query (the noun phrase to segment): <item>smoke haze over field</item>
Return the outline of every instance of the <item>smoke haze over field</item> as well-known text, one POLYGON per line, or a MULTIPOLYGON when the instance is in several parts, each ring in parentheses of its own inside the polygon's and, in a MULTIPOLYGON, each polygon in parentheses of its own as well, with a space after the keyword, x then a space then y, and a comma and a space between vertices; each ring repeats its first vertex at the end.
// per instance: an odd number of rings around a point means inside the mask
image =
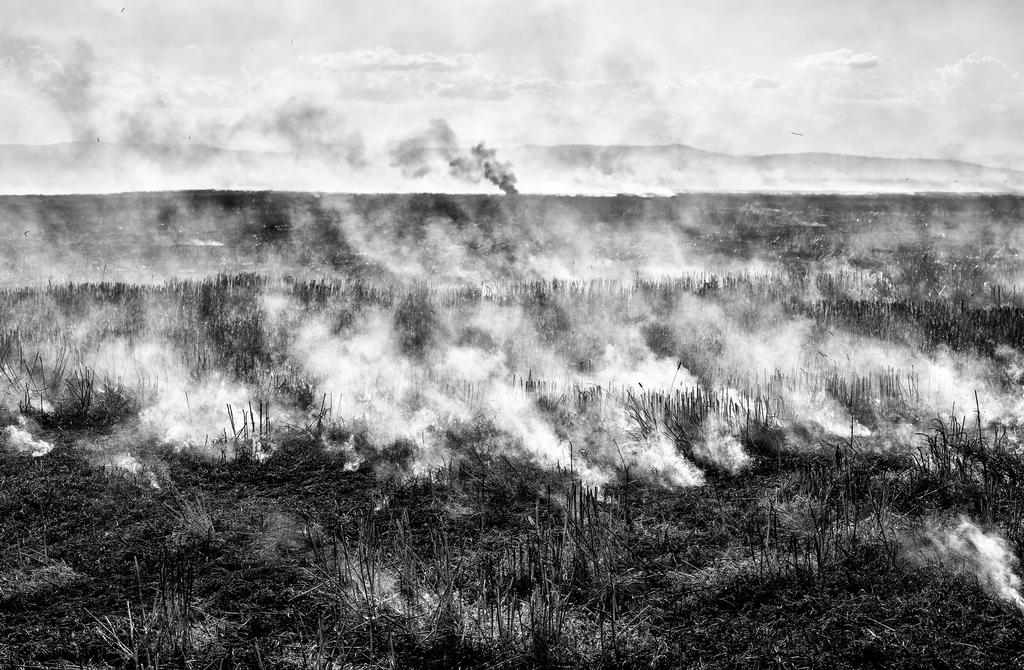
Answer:
MULTIPOLYGON (((907 450, 923 420, 962 413, 979 394, 986 424, 1024 426, 1019 358, 1011 328, 998 340, 929 340, 928 327, 886 310, 875 316, 894 329, 867 328, 842 316, 911 299, 925 305, 962 305, 932 319, 995 318, 1000 299, 992 288, 1021 276, 1021 238, 1012 222, 1024 206, 1019 197, 690 195, 673 198, 407 195, 333 196, 307 194, 189 192, 156 194, 0 198, 0 233, 7 241, 4 282, 14 287, 36 285, 44 296, 26 306, 14 291, 3 309, 17 339, 39 331, 42 361, 59 361, 66 350, 101 379, 138 382, 140 433, 156 443, 204 447, 229 427, 224 408, 273 401, 278 421, 302 424, 303 412, 282 408, 297 387, 312 397, 331 397, 331 416, 359 423, 361 457, 397 442, 417 446, 412 465, 426 469, 448 457, 444 434, 484 419, 507 443, 550 467, 573 459, 589 483, 605 482, 623 462, 662 483, 687 486, 702 481, 701 466, 740 473, 751 461, 740 441, 743 411, 769 414, 781 439, 796 444, 850 437, 880 450, 907 450), (251 339, 252 354, 296 377, 284 384, 272 375, 249 380, 212 369, 198 347, 227 350, 251 339), (680 426, 647 409, 652 394, 699 393, 722 410, 680 426), (112 296, 81 306, 52 285, 83 280, 99 281, 112 296), (599 393, 558 421, 534 402, 537 393, 562 399, 599 393), (201 290, 177 281, 245 272, 237 289, 218 280, 201 290), (162 305, 169 291, 198 292, 194 304, 162 305), (173 338, 198 338, 192 347, 174 354, 173 338), (327 290, 330 300, 312 301, 303 291, 327 290)), ((438 143, 439 123, 434 136, 395 148, 403 167, 446 170, 459 154, 438 143)), ((24 402, 22 386, 8 388, 8 406, 24 402)), ((14 429, 7 441, 39 450, 14 429)), ((52 412, 62 399, 42 397, 52 412)), ((231 358, 235 368, 255 363, 231 358)))
MULTIPOLYGON (((433 132, 402 137, 377 150, 364 144, 356 130, 340 142, 320 143, 313 141, 323 110, 305 108, 308 123, 299 134, 293 120, 246 121, 286 142, 285 151, 237 151, 197 145, 80 143, 45 146, 0 146, 0 194, 113 193, 194 189, 307 191, 345 193, 512 193, 607 195, 624 194, 661 195, 692 192, 910 193, 915 192, 988 193, 1024 193, 1024 172, 955 161, 896 160, 828 155, 736 156, 711 153, 681 146, 649 147, 489 147, 483 141, 467 147, 434 142, 438 139, 454 142, 455 134, 435 136, 433 132)), ((141 138, 149 131, 135 129, 141 138)), ((442 120, 438 126, 452 131, 442 120)))
POLYGON ((400 3, 389 21, 380 21, 372 2, 349 3, 344 10, 322 0, 302 0, 296 5, 180 2, 169 8, 149 1, 118 7, 93 0, 68 8, 47 0, 30 10, 12 7, 0 45, 0 103, 6 112, 0 147, 0 193, 53 193, 218 188, 376 192, 397 191, 579 193, 662 193, 699 190, 924 191, 1020 191, 1021 176, 1002 167, 1020 167, 1024 144, 1017 121, 1024 112, 1024 54, 1012 29, 1021 8, 1002 0, 920 12, 914 3, 893 6, 870 0, 871 11, 855 12, 843 3, 785 0, 778 7, 658 2, 641 11, 610 2, 527 1, 513 17, 497 20, 487 8, 458 0, 400 3), (856 158, 863 155, 904 159, 893 162, 856 158), (877 31, 878 24, 916 29, 877 31), (1000 167, 985 171, 963 161, 1000 167))
MULTIPOLYGON (((262 272, 273 276, 298 273, 313 276, 376 273, 408 280, 423 278, 443 284, 545 279, 631 279, 636 275, 658 277, 698 272, 766 273, 792 262, 835 273, 877 272, 888 264, 901 270, 894 282, 928 283, 934 297, 972 296, 989 284, 1014 285, 1024 273, 1018 252, 1024 243, 1017 221, 1023 208, 1018 196, 837 196, 688 194, 670 198, 447 195, 439 194, 337 195, 332 194, 207 192, 0 198, 0 280, 6 285, 55 281, 103 280, 160 282, 182 276, 200 277, 222 272, 262 272), (921 259, 912 268, 901 265, 902 254, 913 252, 921 259), (979 248, 988 260, 982 266, 967 250, 979 248), (781 236, 793 241, 788 248, 772 243, 781 236), (934 283, 949 275, 952 280, 941 285, 934 283)), ((863 299, 896 289, 873 277, 856 296, 863 299)))

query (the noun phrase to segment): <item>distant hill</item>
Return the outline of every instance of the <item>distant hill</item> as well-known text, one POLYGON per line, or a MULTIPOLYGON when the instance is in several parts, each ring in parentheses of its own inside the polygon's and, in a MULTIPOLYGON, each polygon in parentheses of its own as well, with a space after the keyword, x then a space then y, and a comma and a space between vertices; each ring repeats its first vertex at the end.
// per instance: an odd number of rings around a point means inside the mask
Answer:
POLYGON ((821 153, 776 154, 749 156, 710 152, 682 145, 650 146, 607 146, 573 145, 569 146, 527 146, 504 152, 504 157, 513 161, 524 185, 526 175, 539 179, 544 175, 551 179, 603 191, 617 183, 631 185, 634 192, 646 189, 653 192, 718 191, 909 192, 1021 192, 1024 188, 1024 172, 1002 168, 993 168, 962 161, 934 159, 895 159, 821 153))
MULTIPOLYGON (((498 159, 511 163, 522 193, 606 194, 611 193, 664 194, 693 191, 838 192, 963 192, 1024 193, 1024 172, 961 161, 933 159, 895 159, 820 153, 782 154, 747 156, 711 152, 683 145, 646 146, 532 145, 498 149, 498 159)), ((489 184, 458 181, 448 176, 445 164, 439 163, 424 176, 411 176, 391 165, 386 152, 368 155, 365 165, 353 166, 329 150, 301 154, 228 150, 204 145, 128 146, 98 142, 48 145, 0 145, 0 193, 91 193, 199 189, 280 190, 354 192, 498 192, 489 184)))

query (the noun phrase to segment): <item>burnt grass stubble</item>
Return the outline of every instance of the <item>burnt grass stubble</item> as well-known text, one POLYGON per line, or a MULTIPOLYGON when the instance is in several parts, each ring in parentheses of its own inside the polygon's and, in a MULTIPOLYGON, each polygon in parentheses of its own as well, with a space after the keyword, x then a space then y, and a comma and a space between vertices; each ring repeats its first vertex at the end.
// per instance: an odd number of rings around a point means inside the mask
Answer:
MULTIPOLYGON (((5 449, 0 456, 0 663, 18 667, 303 667, 531 668, 536 667, 1005 667, 1020 665, 1024 656, 1022 612, 990 595, 975 576, 910 557, 895 528, 930 515, 967 515, 1019 545, 1024 536, 1023 460, 981 416, 936 420, 917 448, 880 453, 860 448, 857 436, 793 445, 764 415, 748 422, 739 438, 753 462, 737 475, 704 463, 705 483, 683 488, 652 484, 624 466, 604 489, 583 487, 570 464, 546 469, 522 453, 487 450, 496 430, 484 421, 448 426, 442 437, 450 457, 443 466, 413 473, 416 444, 400 440, 383 448, 370 448, 357 426, 327 420, 320 395, 299 382, 280 386, 309 420, 272 429, 276 448, 267 459, 253 451, 254 436, 272 430, 250 412, 215 444, 222 457, 154 445, 161 483, 91 462, 81 445, 137 423, 145 398, 88 370, 49 369, 56 405, 26 397, 18 407, 56 447, 42 458, 5 449), (324 447, 348 440, 362 459, 324 447)), ((737 295, 761 297, 819 324, 920 346, 992 354, 998 345, 1022 346, 1022 305, 991 286, 983 297, 937 295, 928 289, 970 275, 954 260, 937 263, 906 248, 887 277, 904 284, 889 298, 855 299, 833 287, 850 280, 841 274, 808 276, 796 262, 789 272, 759 277, 699 274, 675 280, 639 280, 596 291, 608 307, 625 291, 660 298, 688 293, 726 301, 737 295), (807 281, 817 285, 816 300, 799 300, 807 281)), ((155 305, 192 323, 170 333, 197 370, 224 369, 243 382, 281 362, 256 300, 270 281, 256 273, 176 280, 151 286, 117 282, 71 283, 5 291, 0 298, 6 316, 47 300, 68 316, 109 308, 108 333, 140 336, 148 326, 140 304, 155 305)), ((436 307, 485 300, 476 289, 443 289, 367 279, 288 280, 289 298, 313 311, 338 304, 339 328, 366 304, 394 306, 397 344, 409 358, 429 357, 439 345, 436 307)), ((513 299, 533 306, 537 321, 559 330, 559 306, 595 296, 593 284, 523 280, 508 290, 513 299)), ((286 244, 289 199, 263 195, 256 210, 273 219, 256 225, 266 244, 286 244)), ((677 420, 676 447, 686 454, 688 428, 700 425, 713 398, 661 406, 677 420)), ((38 373, 30 353, 18 350, 18 322, 10 322, 0 340, 0 354, 31 377, 38 373)), ((829 239, 751 240, 752 232, 733 241, 789 253, 819 253, 829 239)), ((749 203, 729 200, 712 211, 742 233, 749 203)), ((424 208, 453 207, 452 226, 486 205, 430 200, 424 208)), ((877 204, 811 202, 818 212, 875 211, 877 204)), ((218 195, 192 199, 230 211, 249 206, 218 195)), ((539 408, 556 417, 562 403, 587 402, 537 396, 539 408)), ((852 412, 866 402, 855 389, 835 388, 852 412)), ((648 345, 672 348, 663 326, 648 330, 648 345)), ((613 201, 610 216, 628 220, 637 202, 613 201)), ((15 425, 17 412, 4 410, 3 425, 15 425)), ((768 219, 777 211, 757 200, 768 219)))

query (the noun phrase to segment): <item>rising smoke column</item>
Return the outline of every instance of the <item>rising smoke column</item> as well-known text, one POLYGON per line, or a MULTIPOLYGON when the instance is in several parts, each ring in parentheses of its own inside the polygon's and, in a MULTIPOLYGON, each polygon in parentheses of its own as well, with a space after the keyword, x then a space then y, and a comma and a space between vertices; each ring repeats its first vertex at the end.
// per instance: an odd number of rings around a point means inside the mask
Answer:
POLYGON ((486 148, 482 141, 471 149, 472 155, 477 159, 478 167, 482 170, 484 177, 496 185, 505 193, 510 195, 518 193, 515 185, 517 180, 511 169, 510 164, 496 161, 496 150, 486 148))
POLYGON ((496 150, 486 147, 484 142, 478 143, 467 152, 458 145, 457 137, 447 122, 442 119, 434 119, 426 131, 406 138, 397 143, 390 153, 392 166, 400 167, 406 176, 421 178, 433 172, 435 166, 431 165, 432 159, 440 157, 446 164, 449 176, 468 183, 477 183, 485 179, 499 188, 506 194, 514 194, 518 192, 515 186, 517 180, 509 164, 497 160, 496 150))

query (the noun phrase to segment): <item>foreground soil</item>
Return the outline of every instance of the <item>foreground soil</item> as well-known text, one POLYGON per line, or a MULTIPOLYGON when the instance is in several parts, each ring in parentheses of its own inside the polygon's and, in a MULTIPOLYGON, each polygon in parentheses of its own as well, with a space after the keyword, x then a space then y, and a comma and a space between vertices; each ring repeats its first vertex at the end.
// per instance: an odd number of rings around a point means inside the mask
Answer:
POLYGON ((0 455, 0 657, 6 665, 30 667, 619 667, 1010 667, 1024 662, 1024 616, 964 566, 928 559, 905 528, 928 515, 978 512, 979 498, 941 497, 901 458, 821 452, 761 454, 741 475, 709 474, 704 485, 674 490, 623 480, 602 490, 581 488, 570 472, 541 470, 524 460, 469 449, 435 472, 415 474, 403 470, 405 454, 393 453, 357 465, 299 439, 262 463, 242 457, 221 461, 164 452, 142 474, 91 466, 67 435, 52 452, 39 458, 10 453, 0 455))

